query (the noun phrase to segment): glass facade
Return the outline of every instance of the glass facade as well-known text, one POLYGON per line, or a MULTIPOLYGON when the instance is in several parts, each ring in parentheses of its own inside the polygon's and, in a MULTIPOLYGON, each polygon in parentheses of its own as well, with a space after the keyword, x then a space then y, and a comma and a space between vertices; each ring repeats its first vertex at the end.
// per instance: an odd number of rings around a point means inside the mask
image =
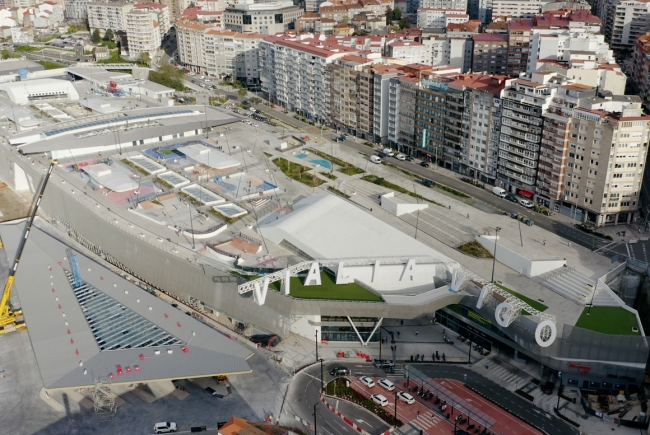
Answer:
MULTIPOLYGON (((343 342, 359 342, 359 337, 346 317, 338 317, 322 316, 321 321, 321 336, 323 340, 343 342), (327 325, 328 321, 330 323, 336 323, 336 325, 327 325), (341 325, 344 321, 348 325, 341 325)), ((378 320, 377 318, 359 318, 351 317, 359 334, 364 341, 368 339, 373 330, 378 320), (372 326, 358 326, 360 323, 372 323, 372 326)), ((380 328, 376 329, 369 342, 379 342, 380 338, 380 328)))

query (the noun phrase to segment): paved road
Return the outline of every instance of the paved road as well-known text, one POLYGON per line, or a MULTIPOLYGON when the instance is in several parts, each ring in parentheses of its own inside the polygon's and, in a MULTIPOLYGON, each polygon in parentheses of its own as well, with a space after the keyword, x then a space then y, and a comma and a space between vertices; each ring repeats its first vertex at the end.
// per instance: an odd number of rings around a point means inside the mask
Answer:
MULTIPOLYGON (((319 401, 320 379, 320 364, 315 364, 299 372, 291 382, 287 395, 287 400, 282 414, 289 414, 286 423, 297 422, 297 418, 306 423, 305 431, 313 435, 314 415, 314 404, 316 404, 317 424, 318 435, 346 435, 359 434, 354 429, 345 423, 337 416, 331 412, 319 401)), ((371 434, 378 434, 388 429, 389 426, 373 414, 358 407, 344 402, 338 402, 339 410, 358 425, 371 434)), ((323 374, 328 373, 325 377, 326 381, 331 378, 328 371, 341 364, 335 363, 323 363, 323 374)))
POLYGON ((417 369, 432 378, 444 378, 462 381, 489 397, 500 405, 512 410, 524 418, 543 428, 550 435, 561 435, 578 434, 579 431, 553 415, 550 415, 533 405, 528 401, 510 392, 498 384, 486 379, 480 375, 464 367, 453 366, 449 365, 424 365, 417 365, 417 369), (466 374, 468 379, 463 379, 466 374))

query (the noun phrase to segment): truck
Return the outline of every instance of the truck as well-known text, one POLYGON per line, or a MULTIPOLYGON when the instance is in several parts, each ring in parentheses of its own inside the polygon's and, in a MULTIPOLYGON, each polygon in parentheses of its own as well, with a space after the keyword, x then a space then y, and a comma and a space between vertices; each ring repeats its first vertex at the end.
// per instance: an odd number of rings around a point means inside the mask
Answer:
POLYGON ((492 190, 495 195, 501 197, 501 198, 505 198, 507 194, 506 190, 500 187, 494 187, 492 190))

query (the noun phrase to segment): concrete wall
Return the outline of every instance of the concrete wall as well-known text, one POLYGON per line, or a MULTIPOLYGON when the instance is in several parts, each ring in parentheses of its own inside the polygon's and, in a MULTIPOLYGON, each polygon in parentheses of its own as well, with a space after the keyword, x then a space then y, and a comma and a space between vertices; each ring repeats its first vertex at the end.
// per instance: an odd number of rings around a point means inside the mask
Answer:
POLYGON ((496 256, 495 253, 495 236, 487 235, 477 235, 476 240, 493 255, 496 257, 496 260, 523 275, 529 277, 534 277, 558 268, 562 267, 566 264, 566 260, 531 260, 497 243, 496 244, 496 256))

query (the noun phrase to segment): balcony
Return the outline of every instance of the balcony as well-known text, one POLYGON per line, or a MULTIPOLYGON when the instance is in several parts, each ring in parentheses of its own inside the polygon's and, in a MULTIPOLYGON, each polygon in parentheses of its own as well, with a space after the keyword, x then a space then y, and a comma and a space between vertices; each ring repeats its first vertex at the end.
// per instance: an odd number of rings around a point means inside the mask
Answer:
MULTIPOLYGON (((517 120, 537 126, 542 126, 543 120, 539 118, 518 113, 514 111, 510 110, 504 109, 502 113, 503 116, 517 120)), ((502 116, 502 123, 506 122, 502 116)))
POLYGON ((504 143, 499 143, 498 149, 514 154, 533 160, 537 160, 538 156, 538 153, 527 150, 521 148, 515 147, 510 146, 504 143))
POLYGON ((508 169, 503 167, 499 167, 497 171, 497 172, 505 175, 514 179, 521 181, 521 182, 531 186, 534 186, 535 182, 535 178, 517 173, 509 170, 508 169))

